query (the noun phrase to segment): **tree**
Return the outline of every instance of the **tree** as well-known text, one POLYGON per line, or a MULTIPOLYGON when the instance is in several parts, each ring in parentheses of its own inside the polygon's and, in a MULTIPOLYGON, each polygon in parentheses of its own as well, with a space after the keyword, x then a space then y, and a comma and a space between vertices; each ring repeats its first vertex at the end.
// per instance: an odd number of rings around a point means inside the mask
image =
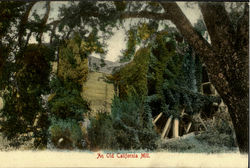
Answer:
MULTIPOLYGON (((71 39, 77 30, 80 37, 75 41, 78 41, 79 47, 83 48, 84 52, 78 51, 81 59, 94 51, 103 54, 106 52, 102 48, 105 44, 100 42, 97 34, 99 30, 104 32, 104 39, 112 31, 108 30, 112 24, 109 20, 112 12, 115 8, 109 8, 104 4, 99 4, 95 6, 96 2, 83 2, 78 4, 83 10, 75 10, 78 5, 72 5, 69 10, 61 9, 61 17, 63 17, 60 22, 47 23, 50 13, 50 2, 45 2, 45 12, 42 17, 33 11, 33 18, 31 17, 32 9, 37 2, 0 2, 1 15, 0 24, 0 87, 3 92, 2 96, 5 102, 4 108, 0 110, 1 124, 1 132, 11 140, 21 137, 20 135, 32 132, 34 135, 36 146, 41 145, 46 146, 47 140, 47 134, 49 125, 48 120, 48 110, 47 102, 42 96, 49 94, 50 86, 49 86, 51 71, 51 67, 50 63, 55 60, 56 49, 61 48, 73 66, 64 63, 64 68, 71 67, 71 78, 78 77, 84 73, 84 69, 79 75, 74 76, 76 72, 74 72, 75 65, 81 64, 75 58, 75 53, 70 49, 61 46, 67 44, 67 39, 71 39), (43 45, 42 35, 47 32, 51 32, 50 44, 43 45), (29 44, 29 40, 33 36, 36 38, 37 44, 29 44), (92 11, 97 17, 91 18, 88 16, 92 11), (63 31, 62 35, 55 34, 56 30, 63 31), (106 8, 108 12, 103 12, 106 8)), ((86 106, 81 102, 82 100, 79 92, 75 97, 78 101, 80 105, 75 107, 86 106)), ((59 72, 59 76, 68 78, 68 73, 64 72, 59 72)), ((74 115, 74 110, 69 110, 70 115, 74 115)), ((69 88, 69 91, 78 90, 69 88)), ((79 91, 82 88, 77 87, 79 91)), ((59 62, 62 63, 65 59, 59 62)))
POLYGON ((249 42, 248 38, 249 30, 249 7, 247 3, 244 4, 244 9, 235 26, 234 27, 230 17, 225 8, 225 4, 220 2, 221 3, 199 3, 199 7, 202 13, 207 30, 211 40, 211 44, 206 41, 195 29, 176 3, 161 2, 155 5, 161 6, 164 12, 158 13, 147 10, 124 12, 120 17, 127 18, 143 18, 163 20, 170 20, 176 27, 189 44, 199 56, 202 62, 206 65, 209 77, 218 92, 228 107, 230 115, 232 119, 240 152, 248 152, 248 122, 249 114, 248 103, 249 95, 248 66, 249 60, 248 61, 249 47, 248 49, 249 42))
MULTIPOLYGON (((35 147, 45 145, 47 140, 46 136, 47 130, 47 115, 42 96, 48 92, 50 70, 50 61, 53 60, 54 50, 51 48, 40 43, 38 44, 28 44, 30 33, 27 36, 27 29, 31 32, 40 32, 39 38, 43 31, 44 23, 41 23, 38 17, 34 22, 27 21, 32 8, 36 2, 27 3, 13 2, 1 2, 0 7, 6 7, 1 14, 1 29, 4 33, 0 35, 1 43, 0 45, 4 52, 1 52, 1 59, 3 59, 3 63, 1 68, 2 72, 0 77, 1 81, 0 88, 5 91, 0 95, 4 98, 5 104, 3 109, 1 109, 1 116, 3 119, 1 122, 1 130, 7 138, 12 140, 20 138, 20 134, 34 133, 32 134, 35 139, 34 144, 35 147)), ((42 22, 47 22, 49 10, 49 3, 47 3, 47 10, 42 22)), ((24 138, 32 138, 28 136, 24 138)))
MULTIPOLYGON (((224 3, 220 2, 216 3, 207 2, 207 3, 200 2, 199 7, 203 16, 203 20, 205 24, 211 40, 211 44, 194 28, 177 4, 173 2, 148 2, 144 6, 145 2, 100 2, 82 1, 78 3, 73 3, 69 8, 65 7, 61 9, 61 15, 59 20, 47 23, 50 7, 49 1, 46 4, 46 12, 43 18, 36 17, 35 22, 29 22, 28 17, 31 9, 35 2, 20 4, 16 3, 11 19, 0 20, 0 29, 9 33, 0 33, 1 46, 3 46, 3 41, 9 40, 14 43, 16 38, 11 35, 10 23, 16 24, 18 29, 16 36, 18 39, 18 45, 11 44, 6 47, 1 47, 4 51, 6 57, 1 57, 0 66, 8 64, 1 64, 7 57, 11 60, 10 50, 16 51, 15 58, 22 57, 32 32, 37 36, 37 41, 41 43, 42 32, 51 31, 51 43, 69 39, 74 31, 78 32, 83 39, 91 32, 94 39, 98 39, 101 35, 106 40, 112 33, 112 29, 116 24, 117 19, 121 21, 128 18, 142 18, 157 21, 161 21, 170 20, 175 26, 199 57, 202 63, 206 65, 210 80, 213 84, 227 106, 234 126, 239 147, 241 152, 248 152, 248 120, 249 116, 248 111, 249 88, 248 73, 248 67, 249 61, 248 57, 249 51, 249 7, 247 3, 242 4, 243 11, 232 11, 239 14, 233 14, 227 11, 224 3), (57 29, 61 32, 63 32, 61 37, 55 33, 57 29), (26 29, 30 30, 27 36, 26 29), (20 22, 17 22, 18 18, 20 22)), ((5 73, 0 77, 8 76, 6 81, 14 78, 10 77, 19 69, 15 69, 5 73)), ((134 50, 132 47, 127 54, 129 58, 134 50)), ((7 15, 9 12, 3 9, 1 15, 7 15)), ((1 7, 3 7, 5 2, 1 2, 1 7)), ((14 62, 8 61, 12 66, 14 62)), ((139 20, 143 23, 144 19, 139 20)), ((104 42, 100 45, 105 46, 104 42)))

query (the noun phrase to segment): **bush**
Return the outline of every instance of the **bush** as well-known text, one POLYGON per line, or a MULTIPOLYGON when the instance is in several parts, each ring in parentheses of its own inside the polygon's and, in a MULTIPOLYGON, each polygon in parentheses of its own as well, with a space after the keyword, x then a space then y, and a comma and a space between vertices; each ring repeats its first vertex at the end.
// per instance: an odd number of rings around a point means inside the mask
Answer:
POLYGON ((235 147, 235 143, 233 137, 225 133, 220 133, 216 130, 210 130, 208 131, 207 131, 196 137, 199 140, 203 142, 205 142, 209 144, 210 145, 221 146, 225 146, 230 148, 235 147))
POLYGON ((51 125, 49 128, 49 133, 52 142, 57 148, 70 149, 77 148, 75 147, 81 148, 82 133, 78 123, 77 121, 72 119, 66 120, 60 120, 62 119, 57 120, 54 118, 52 118, 51 121, 52 124, 51 125))
POLYGON ((166 143, 161 145, 162 150, 163 149, 166 149, 170 151, 177 152, 182 152, 190 150, 196 148, 195 143, 194 143, 190 140, 186 139, 188 140, 178 140, 166 143))
POLYGON ((53 93, 49 99, 49 117, 51 121, 51 125, 49 129, 49 137, 51 141, 55 147, 67 149, 78 148, 82 148, 81 141, 83 138, 80 126, 78 122, 84 120, 83 114, 87 112, 89 108, 87 101, 83 100, 80 94, 81 89, 81 85, 76 82, 70 81, 63 81, 58 78, 54 78, 51 82, 51 88, 53 93), (59 140, 62 141, 59 144, 59 140))
POLYGON ((148 69, 148 64, 150 53, 150 48, 148 47, 146 48, 142 48, 137 51, 132 62, 129 63, 118 71, 113 73, 113 79, 112 79, 119 89, 119 97, 124 99, 128 97, 130 94, 134 94, 136 93, 142 96, 146 96, 148 91, 147 84, 147 77, 146 77, 148 69))
POLYGON ((88 139, 89 139, 91 144, 90 144, 92 149, 117 149, 117 146, 115 134, 115 129, 114 131, 112 120, 110 115, 106 113, 102 113, 100 111, 94 119, 94 117, 90 119, 91 124, 90 125, 88 129, 88 139))
POLYGON ((205 123, 207 126, 207 131, 202 133, 200 136, 197 136, 197 139, 203 142, 205 142, 209 144, 210 145, 224 146, 229 148, 233 148, 236 147, 236 142, 234 138, 234 131, 232 122, 229 114, 227 110, 226 106, 220 106, 218 111, 214 114, 214 118, 212 119, 208 119, 205 123))
POLYGON ((129 96, 126 100, 122 100, 117 97, 114 98, 112 106, 112 114, 113 126, 116 131, 116 135, 117 141, 120 149, 149 149, 151 150, 156 148, 155 142, 157 138, 157 135, 153 128, 150 108, 146 108, 146 104, 144 104, 142 99, 137 96, 129 96))
POLYGON ((111 115, 105 113, 101 113, 97 114, 96 118, 91 118, 91 124, 88 130, 89 138, 91 142, 91 148, 112 149, 122 149, 126 150, 137 149, 141 149, 152 150, 156 148, 157 135, 153 127, 151 116, 151 111, 148 111, 143 101, 136 96, 129 96, 126 100, 122 100, 116 96, 114 99, 112 105, 111 115))
POLYGON ((236 143, 233 134, 233 130, 230 126, 228 122, 229 121, 222 120, 221 118, 217 118, 214 122, 216 123, 208 125, 207 123, 208 128, 209 129, 201 134, 201 135, 195 137, 199 140, 199 141, 208 143, 209 145, 213 145, 222 147, 224 146, 229 148, 233 148, 236 147, 236 143))

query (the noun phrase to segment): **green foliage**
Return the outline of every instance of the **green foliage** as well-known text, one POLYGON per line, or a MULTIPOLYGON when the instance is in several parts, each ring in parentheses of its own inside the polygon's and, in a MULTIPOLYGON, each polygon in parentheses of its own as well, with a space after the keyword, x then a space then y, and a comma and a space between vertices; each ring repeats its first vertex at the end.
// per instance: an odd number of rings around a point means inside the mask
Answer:
POLYGON ((180 113, 183 108, 185 109, 185 113, 192 115, 199 112, 204 106, 209 104, 213 102, 218 102, 221 100, 215 97, 205 96, 199 93, 201 86, 201 73, 202 67, 197 57, 196 57, 195 61, 191 48, 189 48, 186 50, 184 55, 178 54, 175 53, 175 42, 171 40, 171 35, 167 35, 163 36, 158 36, 154 45, 152 52, 151 61, 149 65, 148 85, 149 89, 149 97, 154 95, 159 99, 155 102, 150 102, 151 107, 153 111, 161 111, 168 116, 173 115, 173 117, 178 118, 180 117, 180 113))
POLYGON ((127 32, 128 36, 127 34, 128 37, 126 50, 123 51, 123 56, 120 60, 120 62, 126 62, 130 61, 133 57, 135 53, 135 48, 137 43, 136 40, 136 35, 137 31, 135 29, 131 29, 127 32))
POLYGON ((148 100, 153 111, 160 111, 168 115, 174 115, 174 117, 179 116, 180 107, 178 101, 178 95, 167 88, 176 85, 176 81, 179 81, 179 77, 181 73, 181 70, 183 58, 181 55, 175 53, 175 43, 172 39, 171 36, 166 33, 158 33, 153 44, 152 52, 149 66, 148 79, 148 84, 149 92, 148 96, 153 97, 157 97, 151 102, 149 98, 148 100))
POLYGON ((51 84, 52 92, 56 95, 49 102, 50 113, 52 117, 54 117, 58 119, 74 119, 78 121, 82 120, 82 114, 86 112, 87 112, 88 106, 87 102, 83 100, 80 94, 81 89, 81 85, 78 84, 71 81, 63 81, 58 78, 54 78, 51 82, 51 84))
MULTIPOLYGON (((136 52, 133 61, 113 74, 113 79, 118 87, 119 89, 119 98, 125 98, 129 95, 136 94, 142 96, 148 96, 146 100, 153 113, 161 111, 167 116, 174 115, 172 116, 179 119, 181 110, 184 108, 186 113, 192 115, 199 112, 204 106, 212 103, 213 102, 219 102, 219 98, 211 97, 202 95, 199 93, 201 86, 201 75, 202 66, 197 57, 195 58, 191 48, 186 45, 185 54, 180 54, 176 53, 176 44, 173 39, 173 35, 166 32, 155 33, 155 37, 154 39, 147 48, 142 48, 136 52)), ((142 25, 138 34, 144 37, 144 36, 150 33, 146 25, 142 25)))
MULTIPOLYGON (((168 35, 163 33, 161 33, 156 36, 156 40, 154 42, 152 50, 152 54, 150 56, 149 70, 147 75, 149 83, 148 82, 148 87, 151 89, 149 95, 153 93, 157 94, 161 94, 162 92, 162 86, 164 79, 164 73, 165 73, 169 76, 169 80, 172 76, 170 75, 179 75, 177 74, 172 74, 174 73, 178 73, 179 71, 179 67, 177 66, 173 66, 169 68, 172 68, 174 72, 167 71, 166 66, 166 65, 171 66, 172 60, 178 57, 175 53, 174 49, 172 48, 174 44, 169 39, 168 35)), ((176 64, 178 64, 177 61, 176 64)))
POLYGON ((2 36, 6 35, 6 34, 9 30, 12 22, 16 22, 16 19, 20 17, 24 9, 25 5, 26 2, 20 2, 1 1, 0 4, 0 38, 1 40, 2 36))
POLYGON ((209 131, 208 131, 196 137, 199 141, 205 142, 209 144, 210 145, 223 146, 230 147, 228 148, 236 147, 235 141, 234 141, 233 137, 225 133, 221 133, 216 130, 211 130, 209 131))
POLYGON ((141 48, 141 49, 137 51, 134 57, 133 61, 124 67, 119 71, 113 75, 119 89, 119 95, 122 99, 123 98, 127 97, 128 95, 137 94, 143 96, 147 95, 147 79, 146 75, 148 70, 148 64, 150 53, 150 48, 141 48))
POLYGON ((81 2, 68 8, 64 7, 60 10, 62 18, 68 18, 59 23, 59 30, 63 35, 62 39, 52 31, 52 26, 47 26, 42 24, 42 20, 37 13, 33 13, 34 19, 25 20, 25 12, 29 12, 28 7, 33 3, 21 2, 0 2, 0 88, 4 91, 2 96, 5 103, 4 109, 1 110, 1 130, 9 139, 13 139, 21 134, 34 132, 35 144, 39 145, 41 142, 45 146, 47 139, 48 117, 56 117, 58 120, 67 117, 78 121, 87 108, 86 102, 81 101, 80 91, 76 83, 76 79, 80 83, 86 79, 87 75, 87 61, 86 57, 89 52, 106 53, 103 49, 104 42, 101 43, 98 37, 100 31, 104 31, 104 39, 112 34, 110 28, 113 27, 116 21, 116 13, 109 3, 101 3, 86 1, 88 2, 81 2), (47 109, 47 102, 42 97, 49 93, 49 78, 51 70, 50 61, 54 61, 54 49, 57 48, 59 43, 70 37, 72 29, 78 26, 83 25, 89 28, 93 28, 90 33, 85 28, 78 29, 79 37, 73 36, 74 40, 74 44, 60 48, 59 57, 65 57, 66 64, 60 64, 62 72, 59 71, 62 87, 57 88, 53 88, 51 93, 56 95, 49 106, 50 110, 47 109), (40 34, 49 30, 51 33, 51 47, 47 47, 40 43, 37 45, 29 45, 28 42, 30 35, 36 35, 37 41, 41 42, 40 34), (91 12, 97 12, 99 17, 88 17, 91 12), (84 46, 82 39, 86 42, 84 46), (85 36, 88 32, 90 36, 85 36), (74 57, 77 52, 78 57, 74 57), (69 69, 70 73, 66 73, 69 69), (24 20, 20 22, 23 17, 24 20))
POLYGON ((127 36, 126 35, 127 39, 126 49, 122 51, 122 57, 120 58, 120 62, 127 62, 132 60, 134 56, 136 51, 136 46, 141 45, 146 46, 150 41, 156 32, 156 31, 158 28, 158 23, 154 21, 149 21, 149 23, 141 23, 137 26, 134 26, 126 32, 127 36))
POLYGON ((112 105, 112 109, 111 116, 105 113, 98 114, 96 120, 94 117, 91 121, 91 125, 88 130, 91 143, 92 148, 110 149, 120 149, 118 150, 127 149, 143 149, 152 150, 156 148, 157 135, 153 128, 150 109, 146 107, 146 103, 144 103, 139 97, 135 96, 129 96, 126 100, 122 100, 117 97, 114 98, 112 105))
POLYGON ((8 90, 4 93, 3 97, 5 102, 5 107, 1 110, 1 114, 4 119, 1 123, 3 129, 1 130, 8 139, 13 139, 23 133, 33 132, 35 140, 35 147, 41 143, 46 144, 46 130, 48 126, 47 114, 44 107, 45 103, 41 96, 49 92, 49 76, 51 68, 49 62, 52 57, 53 59, 53 49, 44 46, 32 45, 28 45, 23 55, 19 55, 18 59, 16 61, 16 71, 13 76, 13 83, 10 83, 8 90))
POLYGON ((196 83, 197 91, 200 92, 201 92, 202 77, 202 62, 201 64, 200 60, 196 54, 195 61, 195 75, 196 83))
POLYGON ((56 147, 61 148, 71 149, 76 147, 81 148, 80 141, 81 137, 79 131, 81 132, 80 124, 79 126, 78 122, 83 120, 83 114, 88 112, 88 103, 81 98, 82 82, 86 80, 88 72, 87 62, 84 60, 88 60, 85 58, 81 58, 80 48, 81 40, 77 39, 77 35, 75 38, 68 43, 66 47, 61 49, 60 61, 59 62, 60 64, 58 72, 58 75, 53 78, 50 83, 51 93, 52 94, 49 100, 48 106, 49 108, 49 118, 52 122, 50 128, 50 137, 51 141, 56 147), (58 144, 61 137, 63 140, 62 144, 58 144), (68 127, 62 127, 63 123, 68 127))
POLYGON ((193 144, 191 140, 177 140, 175 141, 169 142, 161 145, 161 148, 172 152, 184 152, 192 149, 196 147, 194 142, 193 144))
POLYGON ((214 115, 213 119, 206 121, 207 129, 208 130, 195 137, 199 140, 199 141, 208 143, 210 145, 216 145, 221 147, 225 146, 224 147, 232 148, 237 146, 236 143, 234 135, 234 131, 230 116, 226 110, 222 108, 220 108, 220 110, 214 114, 214 115))
POLYGON ((77 28, 77 30, 81 35, 82 37, 88 33, 91 28, 93 33, 94 33, 94 37, 97 38, 98 37, 97 33, 100 32, 105 33, 103 34, 103 38, 107 39, 112 33, 112 29, 110 28, 114 27, 119 16, 114 5, 112 5, 112 2, 102 2, 102 3, 95 1, 82 1, 78 3, 70 3, 72 4, 68 7, 64 6, 60 9, 60 17, 64 18, 66 18, 61 20, 60 24, 58 25, 60 33, 61 31, 64 35, 64 37, 67 37, 67 35, 72 29, 77 28), (90 17, 93 15, 94 13, 94 17, 90 17), (69 28, 68 30, 65 28, 69 28))
POLYGON ((192 54, 192 50, 190 49, 189 51, 185 53, 182 68, 183 77, 185 82, 185 87, 189 88, 191 91, 195 91, 197 90, 196 86, 195 69, 195 62, 194 58, 192 54))
POLYGON ((4 45, 2 45, 0 44, 1 45, 0 48, 0 86, 1 90, 3 90, 8 87, 8 86, 10 83, 9 76, 10 78, 11 73, 13 70, 13 63, 12 63, 9 61, 8 60, 10 49, 8 46, 4 45))
POLYGON ((144 108, 144 104, 140 97, 135 96, 131 96, 126 100, 121 100, 115 96, 112 106, 112 114, 113 126, 116 131, 117 142, 119 145, 119 149, 147 149, 151 150, 156 148, 155 142, 157 138, 157 136, 153 128, 151 117, 151 112, 148 108, 144 108))
MULTIPOLYGON (((199 19, 195 24, 194 26, 197 32, 200 33, 203 37, 205 35, 206 27, 204 21, 201 19, 199 19)), ((208 38, 207 36, 206 38, 208 38)))
POLYGON ((86 81, 88 73, 88 66, 87 53, 82 45, 83 42, 78 34, 74 34, 76 35, 70 40, 66 42, 65 46, 61 46, 60 48, 59 55, 58 76, 60 78, 63 80, 71 80, 80 84, 85 81, 86 81))
POLYGON ((69 119, 63 120, 59 119, 51 118, 51 125, 49 128, 49 134, 51 138, 52 143, 58 148, 70 149, 77 148, 75 147, 81 148, 82 133, 78 123, 77 121, 73 119, 69 119), (59 142, 60 138, 62 142, 61 143, 59 142))
POLYGON ((20 92, 26 92, 31 93, 35 92, 39 95, 45 92, 46 88, 48 91, 49 82, 48 77, 49 79, 50 72, 51 70, 50 61, 53 60, 54 54, 54 50, 51 48, 43 46, 39 46, 34 44, 35 45, 29 45, 25 51, 25 54, 17 60, 17 63, 20 68, 18 72, 16 74, 17 83, 21 84, 19 86, 20 92))
POLYGON ((109 114, 100 112, 100 113, 97 114, 96 117, 91 118, 90 123, 91 121, 91 123, 88 129, 88 137, 90 141, 91 145, 90 143, 92 149, 106 149, 113 150, 118 148, 118 146, 116 140, 116 135, 115 131, 113 127, 113 122, 111 117, 109 114))

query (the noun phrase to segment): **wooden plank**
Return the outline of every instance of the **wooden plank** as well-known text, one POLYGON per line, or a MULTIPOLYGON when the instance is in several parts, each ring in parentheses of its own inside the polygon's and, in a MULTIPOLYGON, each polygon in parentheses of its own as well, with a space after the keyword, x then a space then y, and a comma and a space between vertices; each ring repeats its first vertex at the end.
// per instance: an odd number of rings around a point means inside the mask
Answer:
POLYGON ((203 120, 201 118, 199 113, 198 119, 199 117, 199 119, 206 131, 207 131, 207 128, 203 120))
POLYGON ((207 85, 212 83, 210 82, 206 82, 201 84, 202 86, 207 85))
POLYGON ((184 114, 185 110, 185 108, 183 108, 180 114, 182 115, 180 116, 184 116, 185 112, 184 114))
POLYGON ((176 117, 173 121, 173 130, 172 128, 173 132, 173 138, 179 137, 179 119, 177 118, 176 117))
POLYGON ((170 125, 172 120, 172 114, 168 119, 163 130, 161 137, 161 139, 165 139, 163 138, 168 135, 170 129, 170 125))
POLYGON ((159 119, 162 115, 163 113, 162 112, 159 114, 158 115, 154 121, 153 122, 154 125, 159 119))
POLYGON ((186 133, 188 133, 191 127, 192 123, 193 122, 189 122, 187 126, 187 128, 185 132, 186 133))

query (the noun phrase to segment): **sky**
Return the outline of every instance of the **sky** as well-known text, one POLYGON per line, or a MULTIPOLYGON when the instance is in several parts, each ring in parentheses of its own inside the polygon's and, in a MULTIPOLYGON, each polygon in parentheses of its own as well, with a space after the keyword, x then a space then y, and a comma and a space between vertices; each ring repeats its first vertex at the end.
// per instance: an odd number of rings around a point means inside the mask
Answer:
MULTIPOLYGON (((121 56, 121 50, 123 50, 126 48, 125 37, 125 31, 124 29, 114 30, 114 35, 107 41, 108 47, 108 52, 105 59, 111 61, 117 61, 119 60, 119 56, 121 56)), ((185 4, 188 2, 176 2, 193 25, 202 16, 197 4, 193 3, 189 3, 192 5, 192 8, 188 8, 185 4)), ((69 3, 66 1, 53 1, 55 2, 51 2, 51 10, 48 22, 55 20, 59 19, 58 18, 59 10, 58 12, 59 7, 63 5, 67 5, 69 3)), ((45 12, 44 4, 47 2, 44 1, 36 3, 32 10, 30 17, 31 18, 33 12, 36 10, 38 14, 43 15, 45 12)), ((44 34, 43 38, 44 42, 49 42, 49 38, 48 34, 44 34)), ((36 42, 34 38, 31 38, 29 42, 31 43, 35 43, 36 42)), ((99 55, 95 54, 91 55, 99 58, 99 55)))

